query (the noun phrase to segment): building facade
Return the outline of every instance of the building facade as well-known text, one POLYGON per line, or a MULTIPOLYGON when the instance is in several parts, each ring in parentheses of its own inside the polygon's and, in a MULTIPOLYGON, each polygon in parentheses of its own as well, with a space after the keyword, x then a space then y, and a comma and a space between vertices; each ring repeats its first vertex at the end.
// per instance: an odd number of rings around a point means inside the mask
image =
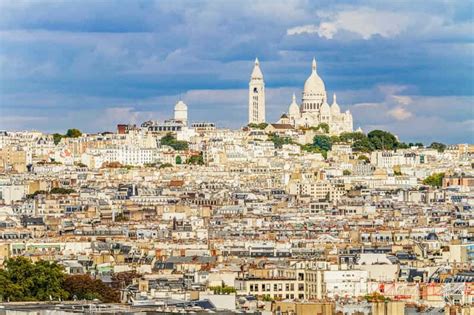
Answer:
POLYGON ((295 94, 293 98, 287 113, 283 115, 279 122, 283 124, 290 124, 297 128, 306 128, 315 127, 323 123, 328 125, 330 134, 339 134, 343 132, 353 132, 353 120, 352 115, 349 110, 342 112, 337 102, 335 93, 333 96, 333 104, 329 105, 324 81, 320 77, 317 72, 317 67, 316 60, 313 58, 311 73, 304 85, 304 89, 302 95, 302 101, 301 105, 297 104, 295 94))
POLYGON ((249 84, 249 103, 248 110, 249 108, 248 122, 257 124, 265 122, 265 85, 264 81, 263 74, 260 68, 258 58, 255 61, 254 68, 252 72, 251 77, 249 84))

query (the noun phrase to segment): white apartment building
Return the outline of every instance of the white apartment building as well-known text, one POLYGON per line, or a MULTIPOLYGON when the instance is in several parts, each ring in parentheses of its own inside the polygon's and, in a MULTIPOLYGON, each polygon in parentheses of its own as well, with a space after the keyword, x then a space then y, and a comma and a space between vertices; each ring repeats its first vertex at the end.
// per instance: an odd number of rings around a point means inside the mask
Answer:
POLYGON ((353 297, 362 296, 368 293, 367 290, 367 281, 368 275, 367 271, 359 270, 330 270, 328 271, 324 271, 324 280, 326 291, 327 297, 336 297, 334 296, 345 297, 343 296, 353 297))
POLYGON ((118 162, 123 165, 127 165, 140 166, 149 163, 154 163, 160 161, 160 150, 153 148, 141 148, 129 146, 124 146, 124 147, 96 149, 88 149, 82 157, 83 162, 89 166, 91 157, 95 157, 95 167, 100 167, 101 163, 112 162, 118 162))
POLYGON ((377 167, 382 168, 392 168, 395 166, 400 166, 405 165, 414 166, 420 164, 420 157, 417 153, 402 151, 375 151, 371 153, 371 163, 377 167))

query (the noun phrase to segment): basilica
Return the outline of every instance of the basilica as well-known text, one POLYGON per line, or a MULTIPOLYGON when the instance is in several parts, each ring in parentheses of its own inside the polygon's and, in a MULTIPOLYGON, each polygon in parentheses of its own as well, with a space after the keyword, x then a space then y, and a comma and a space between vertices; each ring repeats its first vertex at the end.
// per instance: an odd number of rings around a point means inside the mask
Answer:
MULTIPOLYGON (((316 127, 322 123, 328 124, 331 134, 339 134, 342 132, 353 132, 353 123, 352 114, 348 111, 342 112, 337 102, 335 93, 333 96, 332 105, 328 104, 327 95, 324 82, 317 73, 317 68, 316 59, 312 60, 312 70, 304 85, 301 104, 297 103, 295 94, 293 98, 287 113, 283 114, 278 122, 280 124, 289 124, 296 128, 305 128, 316 127)), ((249 123, 258 123, 265 122, 265 95, 263 75, 257 58, 254 67, 249 85, 249 123)))

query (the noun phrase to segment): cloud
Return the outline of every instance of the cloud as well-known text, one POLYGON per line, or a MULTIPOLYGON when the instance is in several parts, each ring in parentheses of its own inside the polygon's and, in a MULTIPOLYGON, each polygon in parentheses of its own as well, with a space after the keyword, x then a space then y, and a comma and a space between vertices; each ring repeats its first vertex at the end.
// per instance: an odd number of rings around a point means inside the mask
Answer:
MULTIPOLYGON (((453 96, 435 97, 412 94, 408 95, 402 94, 410 90, 405 86, 390 85, 392 86, 376 86, 371 89, 373 93, 382 92, 383 96, 379 102, 371 103, 357 103, 349 107, 354 117, 356 128, 360 126, 366 132, 376 129, 388 130, 396 134, 403 141, 421 141, 428 144, 434 141, 439 141, 450 143, 472 142, 474 135, 474 110, 472 106, 474 102, 474 96, 453 96)), ((360 92, 367 95, 366 91, 360 92)))
POLYGON ((397 120, 405 120, 413 116, 413 114, 404 108, 402 107, 396 107, 394 108, 388 112, 389 114, 390 115, 397 120))
POLYGON ((332 39, 337 32, 346 31, 356 34, 366 40, 370 39, 372 36, 379 35, 386 38, 394 37, 404 31, 415 22, 413 15, 386 11, 381 11, 370 8, 359 8, 357 9, 349 10, 335 13, 326 18, 327 22, 322 22, 318 25, 311 24, 288 29, 287 35, 297 35, 305 33, 310 34, 317 34, 321 37, 332 39))
POLYGON ((403 34, 415 37, 458 37, 459 35, 466 36, 470 34, 469 28, 473 26, 472 22, 463 22, 455 24, 444 16, 431 14, 409 10, 399 10, 395 11, 377 9, 369 7, 355 7, 341 10, 327 11, 323 11, 319 13, 320 23, 292 27, 287 30, 287 35, 316 34, 320 37, 328 39, 333 39, 336 34, 351 33, 364 40, 368 40, 375 36, 379 36, 383 38, 393 38, 403 34))
POLYGON ((113 128, 117 122, 138 121, 151 117, 158 119, 170 117, 174 103, 181 97, 188 103, 190 118, 197 121, 215 121, 219 126, 238 127, 247 121, 247 88, 253 60, 258 55, 265 76, 267 96, 267 119, 274 122, 287 109, 293 92, 300 98, 302 86, 309 73, 310 60, 315 55, 319 61, 318 72, 325 82, 329 95, 336 91, 343 110, 350 109, 358 127, 382 126, 407 137, 417 138, 416 128, 407 128, 402 124, 421 124, 439 122, 434 128, 450 126, 437 136, 450 141, 464 141, 471 138, 466 129, 474 116, 472 106, 473 85, 472 48, 472 3, 445 1, 380 3, 362 0, 353 3, 323 0, 317 3, 305 0, 273 1, 258 0, 228 1, 138 1, 125 3, 119 0, 85 3, 78 1, 5 1, 0 1, 0 128, 31 129, 62 132, 71 125, 91 132, 113 128))

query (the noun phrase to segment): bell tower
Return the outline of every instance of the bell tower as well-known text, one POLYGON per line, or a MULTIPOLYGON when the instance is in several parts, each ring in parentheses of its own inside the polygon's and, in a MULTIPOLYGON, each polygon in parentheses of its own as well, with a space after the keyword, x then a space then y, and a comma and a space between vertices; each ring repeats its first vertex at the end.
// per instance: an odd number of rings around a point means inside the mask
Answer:
POLYGON ((248 123, 265 123, 265 86, 262 72, 260 68, 258 58, 256 58, 253 70, 251 76, 249 84, 249 90, 248 123))

